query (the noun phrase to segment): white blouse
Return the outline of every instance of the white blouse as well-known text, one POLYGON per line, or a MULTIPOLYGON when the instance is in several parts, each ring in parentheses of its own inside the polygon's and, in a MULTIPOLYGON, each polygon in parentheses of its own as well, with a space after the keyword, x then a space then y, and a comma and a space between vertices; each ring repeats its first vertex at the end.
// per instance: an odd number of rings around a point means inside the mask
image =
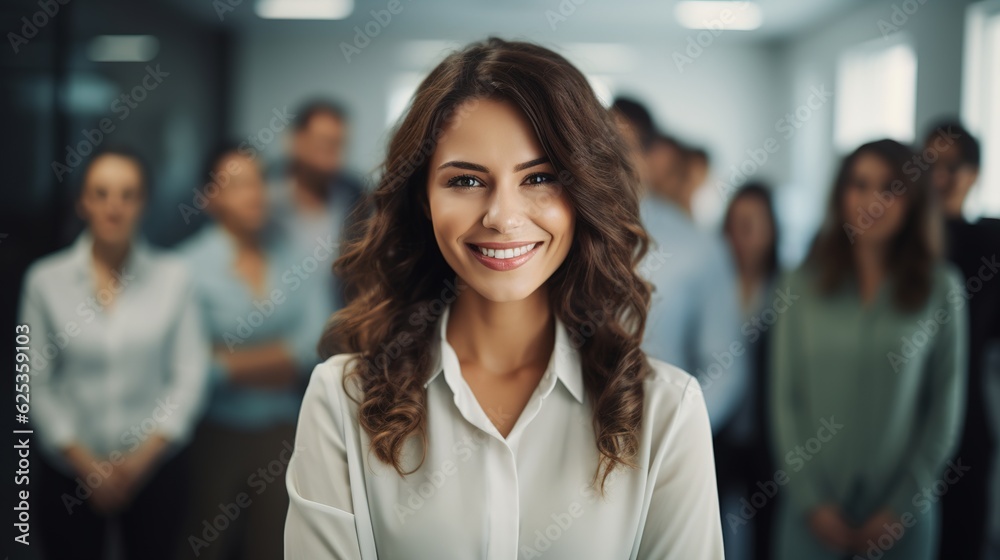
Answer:
POLYGON ((156 250, 141 237, 135 238, 114 288, 120 291, 110 309, 104 306, 110 293, 97 291, 93 276, 93 236, 85 229, 70 247, 40 259, 30 267, 25 277, 19 320, 30 328, 31 400, 30 416, 44 455, 67 475, 74 472, 61 454, 65 446, 76 442, 102 458, 115 452, 132 452, 156 432, 171 441, 171 454, 188 441, 204 404, 211 349, 194 295, 194 286, 185 264, 170 253, 156 250))
MULTIPOLYGON (((433 373, 426 384, 428 445, 423 466, 405 478, 370 453, 368 436, 358 425, 357 406, 343 390, 342 377, 350 353, 333 356, 315 368, 302 404, 294 449, 285 480, 291 500, 285 527, 285 557, 293 560, 348 559, 473 559, 506 560, 540 558, 575 560, 649 559, 712 560, 724 558, 710 425, 701 388, 691 375, 659 360, 650 359, 654 372, 645 382, 644 412, 635 469, 617 470, 608 478, 603 499, 590 483, 598 463, 591 408, 585 395, 579 354, 564 324, 556 318, 556 344, 545 374, 506 439, 501 436, 463 378, 456 353, 445 337, 449 308, 443 308, 434 340, 433 373)), ((412 437, 404 447, 404 468, 410 471, 420 459, 420 443, 412 437)))

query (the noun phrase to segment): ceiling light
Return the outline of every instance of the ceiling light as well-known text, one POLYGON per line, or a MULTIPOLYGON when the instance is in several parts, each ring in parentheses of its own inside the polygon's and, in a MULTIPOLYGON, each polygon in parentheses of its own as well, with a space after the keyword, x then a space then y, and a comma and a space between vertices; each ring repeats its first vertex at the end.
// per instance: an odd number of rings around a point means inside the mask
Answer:
POLYGON ((255 11, 259 17, 267 19, 329 20, 345 19, 353 12, 354 0, 258 0, 255 7, 255 11))
POLYGON ((86 49, 88 59, 97 62, 145 62, 153 59, 158 52, 158 41, 156 37, 151 35, 100 35, 91 39, 86 49))
POLYGON ((675 8, 675 17, 682 26, 691 29, 740 30, 750 30, 757 29, 762 24, 762 15, 759 5, 754 2, 746 1, 719 1, 684 0, 678 3, 675 8))

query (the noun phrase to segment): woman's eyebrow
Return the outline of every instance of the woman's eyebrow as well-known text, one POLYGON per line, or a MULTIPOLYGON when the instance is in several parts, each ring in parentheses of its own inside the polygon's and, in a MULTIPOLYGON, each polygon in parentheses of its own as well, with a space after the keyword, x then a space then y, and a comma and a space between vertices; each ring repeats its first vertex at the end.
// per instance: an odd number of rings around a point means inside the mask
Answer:
MULTIPOLYGON (((481 165, 469 162, 456 160, 447 162, 439 166, 438 170, 450 167, 481 172, 484 173, 490 173, 489 169, 481 165)), ((549 162, 547 155, 539 158, 515 165, 514 172, 517 172, 549 162)))
POLYGON ((439 170, 449 167, 453 167, 461 169, 477 171, 484 173, 489 173, 489 169, 484 166, 464 161, 450 161, 439 166, 439 170))
POLYGON ((517 172, 549 162, 549 158, 546 156, 544 156, 539 158, 526 162, 519 164, 514 167, 514 171, 517 172))

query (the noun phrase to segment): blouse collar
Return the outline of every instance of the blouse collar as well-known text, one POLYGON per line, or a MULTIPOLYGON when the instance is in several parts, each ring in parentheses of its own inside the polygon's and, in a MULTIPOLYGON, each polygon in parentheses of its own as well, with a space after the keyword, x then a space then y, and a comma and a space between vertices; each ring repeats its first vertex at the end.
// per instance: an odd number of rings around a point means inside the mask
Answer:
MULTIPOLYGON (((565 324, 556 316, 556 336, 554 348, 538 389, 545 396, 551 391, 555 383, 554 375, 564 385, 578 402, 583 403, 584 393, 580 354, 565 324)), ((430 377, 424 384, 425 388, 442 373, 453 392, 459 395, 462 379, 458 357, 453 348, 448 342, 446 336, 447 324, 450 313, 451 303, 444 310, 437 323, 438 327, 432 346, 436 350, 430 377)))
MULTIPOLYGON (((129 250, 122 267, 121 278, 129 281, 135 275, 141 275, 150 263, 152 250, 145 238, 140 234, 136 234, 131 241, 129 250)), ((93 250, 94 239, 89 228, 85 228, 77 237, 71 248, 74 265, 78 278, 82 280, 90 279, 92 274, 93 250)))

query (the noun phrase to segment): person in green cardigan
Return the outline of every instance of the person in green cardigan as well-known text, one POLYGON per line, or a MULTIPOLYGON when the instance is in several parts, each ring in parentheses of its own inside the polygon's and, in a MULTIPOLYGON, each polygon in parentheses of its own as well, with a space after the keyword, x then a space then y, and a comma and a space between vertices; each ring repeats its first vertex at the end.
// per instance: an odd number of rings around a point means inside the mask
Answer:
POLYGON ((879 140, 862 146, 844 159, 834 185, 826 220, 803 266, 780 279, 777 288, 788 291, 790 303, 778 315, 771 342, 772 370, 769 405, 777 471, 772 488, 777 486, 776 558, 780 560, 921 560, 935 558, 940 524, 939 500, 952 484, 960 484, 967 467, 954 455, 965 404, 967 297, 959 272, 940 257, 940 231, 926 172, 921 169, 919 157, 897 141, 879 140))

